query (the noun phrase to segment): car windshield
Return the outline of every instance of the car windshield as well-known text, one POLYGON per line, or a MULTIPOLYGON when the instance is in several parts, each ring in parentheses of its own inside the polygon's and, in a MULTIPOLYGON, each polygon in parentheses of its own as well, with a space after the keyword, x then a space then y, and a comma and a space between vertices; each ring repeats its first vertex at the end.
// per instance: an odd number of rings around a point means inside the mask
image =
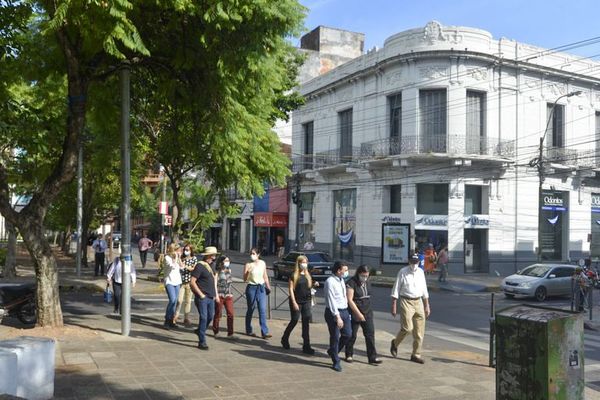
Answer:
POLYGON ((323 253, 315 253, 311 254, 306 254, 306 258, 307 257, 309 262, 314 262, 312 263, 319 262, 330 262, 331 260, 327 254, 323 253))
POLYGON ((542 277, 549 271, 550 267, 543 265, 533 265, 526 268, 522 271, 521 270, 520 275, 535 277, 542 277))

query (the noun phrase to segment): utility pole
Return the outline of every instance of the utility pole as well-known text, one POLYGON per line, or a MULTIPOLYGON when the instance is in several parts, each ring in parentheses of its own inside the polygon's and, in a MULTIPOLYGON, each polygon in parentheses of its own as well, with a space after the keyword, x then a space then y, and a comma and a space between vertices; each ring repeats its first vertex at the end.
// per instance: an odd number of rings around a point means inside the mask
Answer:
POLYGON ((131 268, 132 264, 131 243, 130 214, 130 171, 131 167, 130 162, 130 65, 128 61, 124 61, 120 70, 121 96, 121 172, 121 181, 122 185, 121 200, 121 257, 122 279, 121 316, 121 334, 129 337, 131 317, 130 311, 131 299, 131 268))
POLYGON ((292 193, 292 201, 296 206, 296 212, 295 235, 295 250, 299 251, 299 234, 300 214, 302 206, 302 202, 300 196, 301 187, 300 182, 300 173, 297 173, 294 179, 295 183, 295 187, 292 193))
POLYGON ((76 249, 76 273, 78 278, 81 277, 82 248, 83 247, 82 238, 82 228, 83 206, 83 140, 81 137, 78 142, 78 153, 77 176, 77 192, 76 229, 77 240, 76 249))
POLYGON ((542 187, 545 180, 544 167, 544 158, 543 154, 544 142, 550 124, 553 119, 554 112, 559 99, 580 95, 583 91, 574 91, 560 96, 554 101, 550 110, 544 132, 542 137, 540 137, 538 158, 530 161, 529 166, 537 166, 539 182, 538 191, 538 247, 537 256, 538 262, 541 261, 542 251, 542 235, 541 228, 543 224, 542 216, 543 202, 542 195, 543 191, 542 187))
MULTIPOLYGON (((160 249, 162 254, 165 254, 166 250, 165 230, 166 214, 161 212, 161 234, 160 249)), ((166 202, 166 181, 167 177, 163 167, 162 174, 162 196, 161 201, 162 203, 166 202)))

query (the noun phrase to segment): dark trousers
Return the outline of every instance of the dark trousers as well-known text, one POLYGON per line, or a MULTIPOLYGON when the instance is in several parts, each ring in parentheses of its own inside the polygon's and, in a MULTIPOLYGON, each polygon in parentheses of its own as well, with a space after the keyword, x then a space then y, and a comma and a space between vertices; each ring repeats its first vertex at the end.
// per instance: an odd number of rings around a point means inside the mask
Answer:
POLYGON ((105 254, 103 251, 102 253, 96 252, 95 255, 95 276, 99 276, 101 271, 101 275, 105 275, 105 254))
POLYGON ((302 319, 302 328, 303 348, 310 348, 310 336, 309 332, 310 320, 312 316, 311 305, 310 301, 303 303, 298 303, 299 310, 294 310, 292 303, 289 304, 290 309, 291 319, 285 330, 282 340, 288 343, 291 333, 297 324, 301 316, 302 319))
POLYGON ((365 317, 365 321, 359 321, 356 319, 352 319, 351 323, 352 329, 352 335, 346 347, 346 351, 345 353, 346 357, 353 357, 353 348, 356 341, 359 328, 362 328, 363 334, 365 338, 368 359, 370 362, 376 359, 377 355, 375 347, 375 332, 373 320, 373 314, 371 310, 367 313, 362 313, 365 317))
POLYGON ((335 366, 340 363, 339 353, 346 346, 352 335, 352 331, 350 317, 348 309, 338 309, 339 314, 343 322, 343 326, 340 330, 337 325, 335 316, 331 312, 329 308, 325 308, 325 319, 328 327, 330 338, 328 353, 330 356, 335 366))
POLYGON ((215 313, 213 321, 213 332, 216 334, 219 330, 220 319, 222 315, 223 308, 225 308, 227 316, 227 328, 228 336, 234 335, 234 320, 233 297, 231 296, 225 297, 220 295, 220 302, 215 304, 215 313))
POLYGON ((199 323, 198 327, 197 332, 199 343, 205 345, 206 343, 206 331, 209 325, 213 321, 214 315, 215 303, 214 299, 210 298, 206 296, 202 299, 196 296, 195 299, 195 304, 197 308, 199 315, 199 323))
POLYGON ((143 250, 145 251, 140 250, 140 256, 142 267, 143 268, 145 268, 146 263, 147 259, 147 254, 148 250, 143 250))
POLYGON ((113 280, 113 289, 114 293, 113 295, 114 307, 114 311, 115 313, 120 312, 120 305, 122 290, 122 284, 118 283, 113 280))

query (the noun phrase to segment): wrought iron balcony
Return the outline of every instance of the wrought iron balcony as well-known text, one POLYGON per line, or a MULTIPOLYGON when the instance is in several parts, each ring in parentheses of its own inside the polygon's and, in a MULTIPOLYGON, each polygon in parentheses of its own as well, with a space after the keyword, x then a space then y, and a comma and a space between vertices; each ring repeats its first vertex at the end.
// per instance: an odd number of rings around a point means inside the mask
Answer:
POLYGON ((338 148, 327 151, 317 153, 313 155, 309 154, 293 157, 292 162, 292 171, 297 172, 305 170, 320 169, 357 162, 361 160, 361 147, 351 147, 353 148, 342 149, 338 148))
POLYGON ((473 138, 462 135, 452 135, 446 136, 438 135, 440 136, 419 137, 415 136, 393 137, 361 143, 361 155, 363 159, 377 159, 384 158, 395 155, 409 155, 435 153, 458 155, 476 155, 493 156, 505 158, 511 158, 514 154, 514 143, 511 141, 501 141, 496 138, 484 137, 479 137, 473 138))
POLYGON ((578 155, 578 150, 574 149, 559 147, 546 147, 544 156, 546 162, 557 163, 569 165, 577 165, 578 155))

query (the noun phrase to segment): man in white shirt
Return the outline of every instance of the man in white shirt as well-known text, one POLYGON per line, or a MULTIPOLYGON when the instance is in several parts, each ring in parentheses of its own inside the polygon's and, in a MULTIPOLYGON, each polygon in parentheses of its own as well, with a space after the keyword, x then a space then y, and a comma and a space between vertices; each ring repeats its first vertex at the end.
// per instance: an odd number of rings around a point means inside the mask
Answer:
POLYGON ((92 246, 95 252, 95 271, 94 275, 97 276, 105 274, 105 252, 107 248, 107 242, 103 239, 103 235, 99 234, 97 238, 93 241, 92 246))
POLYGON ((330 337, 330 345, 327 351, 333 362, 332 368, 338 372, 342 371, 340 363, 339 353, 347 344, 352 334, 350 317, 348 307, 345 279, 348 275, 348 269, 347 265, 338 261, 334 265, 332 271, 334 275, 328 278, 324 285, 325 305, 325 319, 328 326, 330 337))
POLYGON ((422 345, 425 329, 425 321, 430 315, 429 297, 424 272, 418 266, 419 262, 419 258, 415 253, 409 257, 409 265, 401 269, 399 272, 391 294, 392 300, 392 306, 391 313, 394 318, 397 313, 397 301, 400 300, 401 329, 391 343, 390 353, 397 358, 397 346, 402 342, 406 335, 412 332, 413 338, 413 349, 410 361, 421 364, 425 364, 421 354, 422 345))

